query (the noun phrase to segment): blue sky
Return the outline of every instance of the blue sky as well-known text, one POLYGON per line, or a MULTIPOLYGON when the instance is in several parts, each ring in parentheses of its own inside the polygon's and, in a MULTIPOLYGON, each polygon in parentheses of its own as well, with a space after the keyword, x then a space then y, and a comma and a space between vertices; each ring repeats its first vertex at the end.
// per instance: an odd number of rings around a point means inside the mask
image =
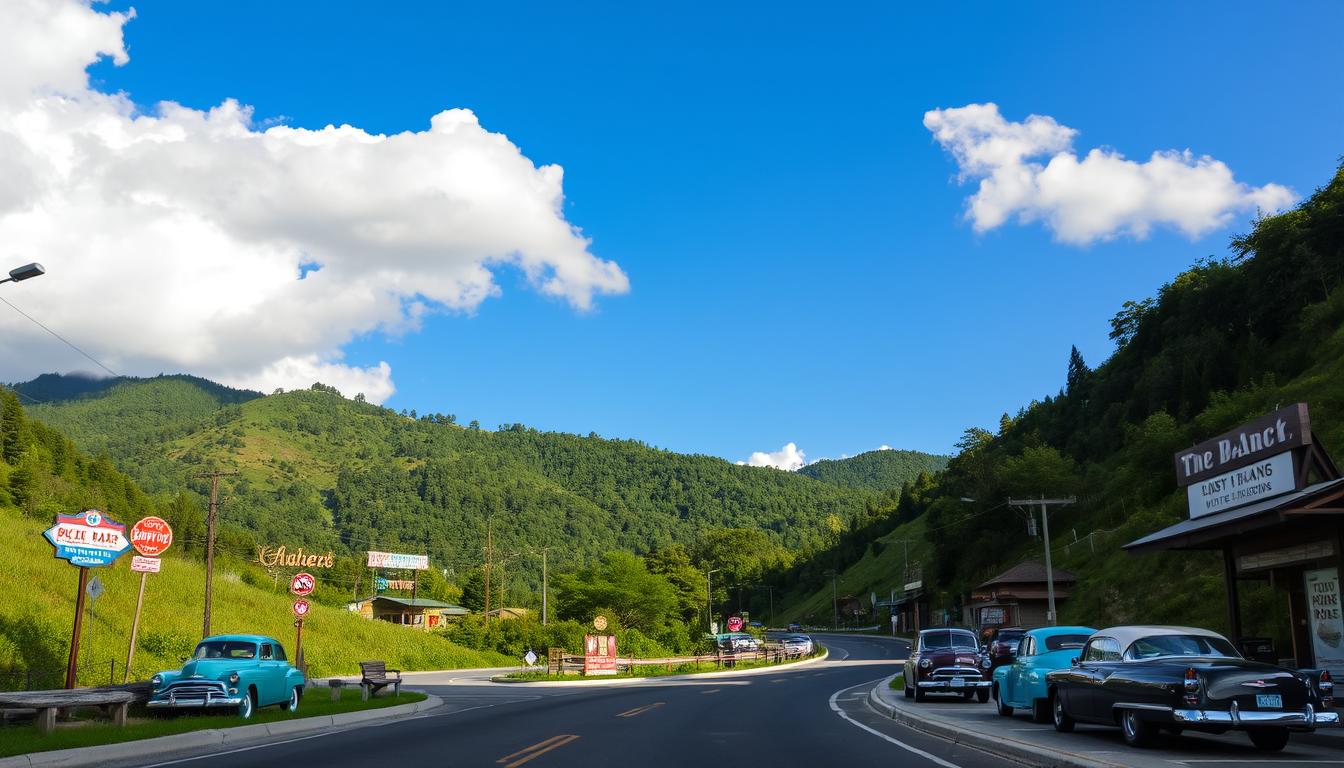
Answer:
POLYGON ((390 363, 397 390, 389 407, 451 412, 489 427, 519 421, 538 428, 636 438, 669 449, 740 459, 794 442, 812 459, 858 453, 882 445, 947 452, 966 426, 994 426, 999 416, 1060 388, 1071 343, 1094 365, 1111 353, 1107 322, 1124 300, 1143 298, 1199 257, 1225 254, 1228 237, 1247 228, 1248 211, 1195 239, 1160 225, 1144 240, 1123 234, 1084 245, 1062 243, 1042 223, 1010 223, 979 233, 963 216, 976 182, 957 183, 958 164, 923 125, 925 111, 993 101, 1008 122, 1042 114, 1076 130, 1075 152, 1104 146, 1141 163, 1157 150, 1188 150, 1224 162, 1245 185, 1281 184, 1303 196, 1327 179, 1342 152, 1344 55, 1338 42, 1344 7, 1336 3, 1103 6, 990 4, 944 7, 705 4, 644 11, 626 4, 180 3, 134 2, 138 16, 124 27, 130 63, 92 67, 93 83, 103 91, 125 90, 140 105, 166 100, 205 110, 230 97, 255 107, 255 117, 308 128, 349 122, 371 132, 424 131, 431 115, 454 106, 473 110, 486 130, 504 134, 534 163, 564 166, 565 217, 592 240, 591 253, 620 265, 630 279, 628 294, 600 296, 588 313, 537 292, 511 267, 496 275, 503 293, 469 313, 436 312, 405 336, 367 333, 344 348, 349 364, 390 363))

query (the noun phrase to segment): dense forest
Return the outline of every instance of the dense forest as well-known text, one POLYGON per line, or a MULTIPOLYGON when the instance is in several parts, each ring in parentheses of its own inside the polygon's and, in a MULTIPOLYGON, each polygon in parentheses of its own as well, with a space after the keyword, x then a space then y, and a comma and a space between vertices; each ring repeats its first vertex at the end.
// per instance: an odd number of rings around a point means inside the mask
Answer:
POLYGON ((881 449, 838 460, 823 459, 800 468, 797 473, 820 480, 849 487, 882 492, 899 490, 908 482, 915 480, 922 473, 934 473, 946 468, 948 457, 914 451, 891 449, 881 449))
MULTIPOLYGON (((1176 450, 1288 403, 1307 401, 1319 440, 1338 455, 1344 452, 1344 271, 1344 170, 1341 166, 1330 181, 1290 212, 1257 220, 1248 234, 1233 238, 1227 258, 1202 260, 1167 284, 1153 298, 1126 302, 1110 323, 1116 352, 1093 369, 1074 348, 1066 355, 1062 390, 1001 419, 995 429, 967 428, 945 472, 910 484, 849 527, 829 550, 797 563, 774 577, 798 587, 789 598, 798 605, 830 588, 825 569, 851 570, 851 578, 840 577, 842 591, 864 594, 869 587, 884 593, 900 576, 889 566, 880 581, 871 567, 856 568, 894 541, 915 535, 926 584, 934 584, 940 606, 956 617, 968 592, 988 577, 1029 556, 1040 557, 1040 542, 1029 537, 1023 515, 1004 506, 1005 497, 1026 495, 1077 496, 1077 503, 1051 516, 1056 564, 1080 573, 1080 583, 1061 618, 1100 624, 1139 621, 1195 623, 1218 628, 1223 624, 1221 560, 1199 554, 1129 556, 1119 548, 1125 543, 1185 518, 1184 496, 1176 491, 1171 457, 1176 450)), ((1243 596, 1262 625, 1248 631, 1282 632, 1281 601, 1264 587, 1243 596)))

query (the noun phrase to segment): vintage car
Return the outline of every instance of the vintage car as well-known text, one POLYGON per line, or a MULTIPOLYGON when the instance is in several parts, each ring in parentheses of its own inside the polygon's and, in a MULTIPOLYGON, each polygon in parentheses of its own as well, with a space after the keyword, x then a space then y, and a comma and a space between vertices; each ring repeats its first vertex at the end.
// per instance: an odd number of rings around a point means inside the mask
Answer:
POLYGON ((1050 722, 1051 712, 1046 676, 1049 672, 1069 668, 1087 640, 1096 630, 1091 628, 1078 626, 1040 628, 1026 631, 1010 655, 1010 663, 993 668, 993 683, 992 692, 1000 715, 1012 716, 1014 709, 1028 709, 1037 723, 1050 722))
POLYGON ((305 682, 304 674, 288 662, 283 647, 274 638, 254 635, 218 635, 203 639, 180 670, 160 672, 152 677, 153 692, 147 706, 151 708, 174 709, 235 708, 242 719, 250 718, 258 707, 277 704, 290 711, 297 710, 305 682))
POLYGON ((989 659, 991 672, 999 667, 1012 662, 1014 654, 1025 631, 1022 627, 999 627, 989 632, 984 649, 984 653, 989 659))
POLYGON ((968 700, 976 696, 982 703, 988 701, 991 684, 987 666, 983 666, 975 634, 966 628, 929 628, 920 632, 911 653, 904 666, 905 695, 921 702, 929 692, 960 694, 968 700))
POLYGON ((1220 733, 1233 729, 1246 731, 1256 748, 1268 751, 1282 750, 1292 732, 1339 726, 1339 716, 1334 712, 1333 685, 1328 672, 1291 670, 1242 658, 1227 638, 1208 630, 1184 627, 1124 626, 1099 631, 1090 636, 1073 666, 1047 674, 1055 729, 1070 732, 1077 721, 1121 726, 1127 744, 1144 747, 1154 742, 1160 729, 1176 734, 1186 730, 1220 733))

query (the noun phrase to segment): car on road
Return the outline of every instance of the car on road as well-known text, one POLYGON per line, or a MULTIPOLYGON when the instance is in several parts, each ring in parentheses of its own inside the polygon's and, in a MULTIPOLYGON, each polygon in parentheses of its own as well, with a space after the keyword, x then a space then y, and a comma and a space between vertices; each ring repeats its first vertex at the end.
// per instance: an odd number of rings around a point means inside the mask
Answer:
POLYGON ((1328 672, 1291 670, 1243 658, 1225 637, 1209 630, 1186 627, 1152 626, 1121 626, 1098 631, 1089 638, 1071 667, 1046 674, 1056 731, 1071 732, 1078 721, 1120 726, 1127 744, 1138 747, 1153 745, 1160 730, 1178 734, 1185 730, 1220 733, 1232 730, 1245 730, 1257 750, 1280 751, 1287 743, 1291 731, 1308 732, 1320 727, 1338 727, 1340 718, 1333 710, 1333 684, 1328 672))
POLYGON ((1010 655, 1010 662, 992 669, 992 693, 1000 715, 1011 716, 1016 708, 1030 711, 1035 722, 1048 723, 1052 719, 1046 677, 1049 672, 1069 668, 1088 639, 1096 630, 1090 627, 1074 626, 1040 628, 1024 631, 1010 655))
POLYGON ((787 627, 787 631, 792 632, 801 632, 802 628, 801 624, 797 623, 790 623, 787 627))
POLYGON ((806 635, 790 635, 783 638, 780 642, 783 653, 787 656, 807 656, 812 654, 815 649, 815 645, 812 639, 806 635))
POLYGON ((943 627, 921 630, 904 667, 905 695, 921 702, 927 693, 958 693, 968 700, 974 697, 981 702, 987 702, 992 684, 986 668, 982 666, 976 635, 968 629, 943 627))
POLYGON ((1012 662, 1014 654, 1025 632, 1022 627, 1000 627, 995 629, 989 634, 984 651, 989 661, 989 667, 992 672, 999 667, 1012 662))
POLYGON ((283 646, 274 638, 257 635, 217 635, 203 639, 180 670, 159 672, 150 679, 153 690, 147 706, 152 709, 202 709, 224 707, 235 709, 241 718, 250 718, 258 707, 278 704, 290 712, 297 710, 305 683, 305 675, 287 660, 283 646))

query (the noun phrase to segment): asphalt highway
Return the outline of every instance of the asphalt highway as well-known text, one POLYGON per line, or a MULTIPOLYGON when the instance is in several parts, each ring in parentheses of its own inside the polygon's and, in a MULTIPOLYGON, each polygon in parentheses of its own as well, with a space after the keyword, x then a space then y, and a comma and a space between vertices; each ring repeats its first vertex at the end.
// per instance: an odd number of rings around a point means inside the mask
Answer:
POLYGON ((290 766, 476 766, 544 768, 558 766, 680 766, 743 762, 787 766, 887 765, 920 768, 987 768, 1006 764, 1002 759, 905 728, 873 712, 864 702, 873 683, 897 671, 909 645, 885 638, 818 635, 832 651, 829 660, 798 668, 762 674, 586 687, 540 687, 492 684, 469 672, 411 676, 407 685, 443 697, 446 706, 405 719, 313 734, 209 754, 185 754, 126 765, 231 768, 290 766))

